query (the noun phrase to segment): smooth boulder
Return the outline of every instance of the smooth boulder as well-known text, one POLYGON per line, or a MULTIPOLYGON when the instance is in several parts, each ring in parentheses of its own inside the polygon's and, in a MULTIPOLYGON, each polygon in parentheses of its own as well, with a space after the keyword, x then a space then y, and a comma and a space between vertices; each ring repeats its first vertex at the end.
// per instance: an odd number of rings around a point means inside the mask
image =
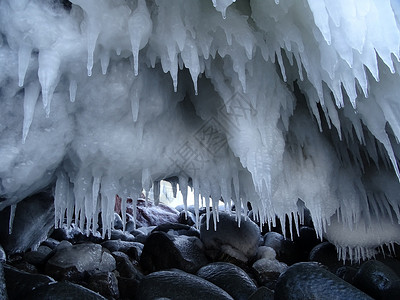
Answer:
POLYGON ((140 260, 141 265, 148 273, 172 268, 176 268, 189 273, 194 273, 201 267, 207 264, 208 261, 204 253, 204 246, 199 238, 192 236, 171 236, 166 233, 157 231, 152 233, 147 239, 144 246, 140 260))
POLYGON ((275 232, 267 232, 264 237, 264 241, 263 245, 271 248, 275 250, 276 254, 276 258, 280 261, 290 265, 299 261, 299 254, 295 246, 294 242, 290 240, 285 238, 282 234, 275 232))
POLYGON ((47 261, 45 268, 45 272, 57 280, 63 280, 80 281, 84 275, 84 272, 90 271, 109 272, 115 270, 116 266, 115 260, 112 255, 103 249, 101 245, 90 243, 77 244, 71 246, 67 245, 63 246, 61 242, 61 249, 57 248, 54 255, 47 261))
POLYGON ((68 282, 57 282, 57 283, 46 285, 41 286, 33 291, 23 299, 30 300, 70 300, 74 299, 97 300, 107 300, 104 297, 82 286, 68 282))
POLYGON ((31 274, 17 269, 8 265, 4 265, 4 272, 7 288, 8 295, 10 300, 15 299, 24 299, 30 294, 32 290, 36 289, 41 286, 50 284, 55 283, 54 279, 48 276, 43 275, 39 274, 31 274))
POLYGON ((383 263, 379 261, 375 260, 370 260, 363 263, 358 271, 354 277, 354 285, 376 299, 400 299, 400 277, 389 267, 383 263))
POLYGON ((206 217, 202 215, 200 230, 200 237, 208 251, 208 254, 213 258, 215 258, 222 253, 230 256, 240 261, 245 262, 252 258, 256 255, 260 239, 260 230, 256 223, 247 218, 240 216, 241 220, 240 228, 235 216, 224 212, 219 212, 219 222, 216 224, 217 230, 214 230, 214 223, 213 218, 210 218, 208 230, 207 227, 206 217))
POLYGON ((232 296, 233 298, 238 300, 241 299, 245 300, 257 290, 256 286, 247 273, 237 266, 230 263, 221 262, 217 262, 206 265, 198 270, 197 275, 198 276, 211 282, 224 290, 232 296))
POLYGON ((309 299, 330 300, 334 299, 346 300, 350 299, 355 300, 372 300, 373 298, 341 279, 323 267, 319 263, 311 262, 300 262, 302 263, 297 263, 288 268, 278 279, 275 291, 275 300, 300 300, 309 299))
POLYGON ((140 257, 142 253, 144 245, 142 243, 136 242, 132 242, 117 240, 109 240, 102 243, 101 244, 104 248, 108 249, 111 253, 117 251, 126 253, 127 255, 133 259, 138 260, 139 260, 140 257))
POLYGON ((152 273, 146 276, 140 283, 137 298, 143 300, 152 300, 162 298, 178 300, 196 299, 199 300, 233 300, 233 298, 225 291, 212 283, 197 276, 178 270, 171 270, 167 271, 161 271, 152 273))

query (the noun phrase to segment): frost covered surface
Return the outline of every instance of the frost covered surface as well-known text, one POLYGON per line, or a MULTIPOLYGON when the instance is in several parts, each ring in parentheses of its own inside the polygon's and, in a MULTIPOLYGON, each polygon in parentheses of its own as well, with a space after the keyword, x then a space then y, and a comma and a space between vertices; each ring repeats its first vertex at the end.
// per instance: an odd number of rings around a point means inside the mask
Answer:
POLYGON ((102 211, 105 236, 112 223, 115 197, 138 199, 142 189, 148 192, 153 187, 155 202, 159 200, 160 180, 169 178, 175 188, 179 183, 185 203, 188 183, 193 187, 195 206, 199 207, 199 196, 216 207, 221 196, 227 205, 250 202, 262 221, 274 222, 276 214, 282 220, 286 215, 301 214, 305 205, 310 211, 319 236, 329 233, 330 240, 346 253, 371 253, 376 246, 400 241, 398 234, 380 235, 378 227, 387 233, 396 231, 400 218, 400 192, 398 163, 400 130, 399 44, 400 40, 399 21, 400 7, 396 1, 382 0, 321 1, 313 0, 247 1, 217 0, 209 1, 73 0, 71 4, 48 0, 0 0, 0 182, 0 210, 55 182, 55 220, 58 227, 64 220, 64 212, 69 224, 74 214, 80 217, 80 226, 89 228, 97 219, 97 212, 102 211), (339 234, 360 230, 373 237, 367 242, 339 234))

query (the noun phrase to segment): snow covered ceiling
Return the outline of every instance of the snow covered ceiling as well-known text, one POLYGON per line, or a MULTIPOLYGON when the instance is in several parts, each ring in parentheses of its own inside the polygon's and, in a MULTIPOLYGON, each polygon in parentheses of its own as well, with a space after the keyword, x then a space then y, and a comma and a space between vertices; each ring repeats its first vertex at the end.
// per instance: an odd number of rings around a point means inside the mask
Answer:
POLYGON ((274 0, 231 1, 143 0, 0 0, 0 198, 0 210, 17 203, 25 197, 55 183, 56 225, 61 224, 67 211, 67 222, 80 213, 81 225, 96 223, 97 211, 102 211, 105 234, 112 221, 115 195, 136 199, 143 189, 148 191, 153 187, 156 197, 162 179, 177 178, 184 195, 188 184, 194 188, 196 203, 199 195, 216 204, 221 197, 228 203, 250 202, 262 221, 274 222, 276 215, 283 220, 286 215, 302 213, 304 206, 310 210, 317 232, 336 244, 341 255, 370 256, 376 246, 399 242, 400 194, 398 161, 400 150, 398 143, 400 136, 399 22, 400 4, 394 0, 274 0))

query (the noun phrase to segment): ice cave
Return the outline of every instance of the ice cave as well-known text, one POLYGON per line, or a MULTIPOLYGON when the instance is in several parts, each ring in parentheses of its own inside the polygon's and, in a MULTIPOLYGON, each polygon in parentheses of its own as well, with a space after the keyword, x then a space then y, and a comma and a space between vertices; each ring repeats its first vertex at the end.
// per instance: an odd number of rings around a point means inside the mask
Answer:
POLYGON ((400 146, 400 3, 396 0, 211 0, 0 0, 0 211, 10 207, 10 231, 14 211, 22 199, 50 187, 54 194, 54 223, 57 228, 74 220, 81 229, 89 231, 97 222, 100 211, 103 225, 103 237, 109 235, 113 220, 116 194, 125 208, 129 198, 135 202, 143 191, 157 204, 164 181, 180 190, 185 206, 188 192, 192 192, 196 211, 205 202, 208 220, 218 220, 218 204, 221 199, 227 206, 241 207, 245 216, 248 201, 256 218, 264 226, 273 226, 277 220, 293 220, 295 229, 302 222, 305 208, 309 209, 317 234, 335 244, 340 257, 358 259, 373 256, 379 248, 400 243, 400 146))

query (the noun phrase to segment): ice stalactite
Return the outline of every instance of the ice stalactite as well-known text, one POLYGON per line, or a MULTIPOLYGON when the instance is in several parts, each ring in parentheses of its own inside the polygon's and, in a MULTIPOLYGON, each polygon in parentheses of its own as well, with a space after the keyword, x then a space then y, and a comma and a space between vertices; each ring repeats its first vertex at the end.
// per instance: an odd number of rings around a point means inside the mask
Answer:
POLYGON ((305 207, 310 210, 318 235, 332 240, 343 258, 357 259, 373 255, 376 247, 400 242, 397 232, 400 220, 398 191, 400 184, 398 162, 400 152, 399 93, 400 8, 396 1, 385 0, 349 1, 282 0, 278 1, 250 0, 183 1, 137 0, 89 1, 73 0, 67 8, 59 1, 0 1, 0 153, 0 193, 2 209, 54 183, 56 227, 74 222, 88 233, 96 227, 100 211, 104 237, 110 235, 116 194, 120 199, 124 222, 128 198, 134 206, 143 189, 156 203, 162 189, 160 181, 169 179, 176 194, 178 182, 185 209, 188 186, 193 189, 197 227, 199 207, 205 201, 207 218, 217 224, 218 201, 222 199, 227 207, 236 206, 236 214, 245 213, 249 201, 257 219, 270 226, 287 218, 298 228, 305 207), (37 103, 41 97, 44 109, 37 103))
POLYGON ((40 91, 40 87, 38 83, 37 82, 33 82, 25 86, 24 93, 24 114, 23 127, 22 140, 24 144, 29 132, 29 129, 33 120, 35 108, 39 95, 40 91))
POLYGON ((137 77, 139 64, 138 61, 139 51, 144 48, 147 44, 151 34, 152 30, 152 22, 145 0, 139 0, 137 6, 136 10, 133 11, 128 21, 128 25, 132 49, 132 53, 134 61, 134 73, 137 77))

